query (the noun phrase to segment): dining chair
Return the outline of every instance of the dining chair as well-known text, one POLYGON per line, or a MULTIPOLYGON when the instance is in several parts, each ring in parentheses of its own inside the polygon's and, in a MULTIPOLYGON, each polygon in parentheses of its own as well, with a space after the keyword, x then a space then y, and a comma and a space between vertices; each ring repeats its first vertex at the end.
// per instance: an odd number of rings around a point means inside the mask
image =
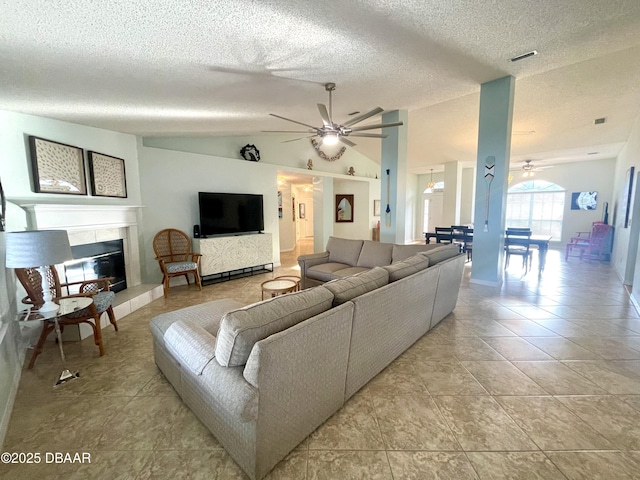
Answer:
POLYGON ((449 244, 453 243, 453 229, 450 227, 435 227, 436 239, 436 243, 449 244))
MULTIPOLYGON (((93 303, 87 307, 63 316, 59 316, 59 324, 62 330, 67 325, 76 325, 83 323, 90 325, 93 331, 94 343, 98 346, 100 355, 104 355, 104 348, 102 340, 100 318, 102 314, 106 312, 110 322, 118 332, 118 327, 112 305, 116 294, 110 290, 110 283, 113 277, 66 283, 61 283, 55 266, 49 266, 46 271, 47 279, 50 286, 54 302, 58 303, 61 299, 77 297, 92 297, 93 303), (69 294, 70 288, 77 289, 79 293, 69 294)), ((22 303, 30 305, 36 311, 44 302, 41 275, 38 268, 15 268, 16 275, 28 295, 22 299, 22 303)), ((44 321, 42 331, 27 368, 32 369, 38 356, 42 351, 48 335, 55 330, 55 323, 51 321, 44 321)))
POLYGON ((202 289, 201 281, 199 273, 199 264, 202 254, 191 253, 191 241, 188 235, 181 230, 169 228, 162 230, 155 235, 153 242, 153 248, 163 276, 164 297, 167 298, 170 287, 170 278, 177 276, 185 276, 189 286, 189 274, 193 274, 197 285, 201 291, 202 289))
POLYGON ((473 228, 465 227, 463 229, 463 253, 467 253, 467 261, 472 261, 473 241, 473 228))
POLYGON ((507 228, 505 235, 505 252, 506 254, 505 269, 508 267, 511 254, 521 256, 523 261, 522 265, 525 270, 525 276, 532 263, 532 255, 530 241, 531 231, 517 228, 507 228))

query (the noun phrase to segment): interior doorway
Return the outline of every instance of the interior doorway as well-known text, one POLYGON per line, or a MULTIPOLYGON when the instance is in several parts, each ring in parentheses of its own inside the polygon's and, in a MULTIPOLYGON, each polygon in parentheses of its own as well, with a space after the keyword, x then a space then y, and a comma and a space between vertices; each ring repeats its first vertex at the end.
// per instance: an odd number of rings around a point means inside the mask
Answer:
POLYGON ((428 232, 435 232, 435 226, 442 226, 443 196, 440 194, 423 194, 423 221, 422 223, 423 233, 428 232))
POLYGON ((278 215, 280 239, 280 252, 291 252, 300 248, 300 242, 304 240, 304 247, 313 249, 314 221, 313 186, 313 177, 309 175, 280 171, 278 175, 278 215))

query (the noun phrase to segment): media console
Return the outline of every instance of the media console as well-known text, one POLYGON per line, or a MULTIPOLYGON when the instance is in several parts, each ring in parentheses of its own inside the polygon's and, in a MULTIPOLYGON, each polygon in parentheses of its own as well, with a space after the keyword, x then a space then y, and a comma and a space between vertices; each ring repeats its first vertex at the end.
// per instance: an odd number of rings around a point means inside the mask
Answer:
POLYGON ((202 254, 200 265, 200 272, 203 282, 208 283, 227 280, 238 277, 273 271, 273 257, 272 236, 271 233, 253 234, 193 239, 194 252, 202 254))

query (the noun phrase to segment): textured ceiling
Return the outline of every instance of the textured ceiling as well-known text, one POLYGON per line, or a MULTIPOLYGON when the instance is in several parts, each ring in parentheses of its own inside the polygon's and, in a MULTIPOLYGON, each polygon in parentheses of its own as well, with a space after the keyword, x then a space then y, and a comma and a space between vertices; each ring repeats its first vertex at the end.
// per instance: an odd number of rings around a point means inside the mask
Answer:
MULTIPOLYGON (((640 0, 509 0, 323 1, 173 1, 169 0, 44 2, 35 0, 0 0, 0 108, 70 121, 140 135, 222 135, 288 129, 295 125, 267 116, 272 112, 312 124, 321 123, 315 104, 328 102, 322 84, 335 81, 334 116, 339 122, 348 118, 348 112, 369 110, 374 107, 409 110, 409 170, 421 172, 453 160, 473 162, 475 155, 480 84, 509 74, 516 77, 514 131, 536 131, 535 135, 515 135, 512 146, 513 160, 531 158, 545 162, 579 160, 596 151, 589 159, 615 156, 628 137, 632 123, 640 109, 640 0), (540 55, 512 64, 508 58, 535 49, 540 55), (595 117, 607 117, 605 125, 593 126, 595 117)), ((358 139, 357 150, 378 160, 380 140, 358 139)))

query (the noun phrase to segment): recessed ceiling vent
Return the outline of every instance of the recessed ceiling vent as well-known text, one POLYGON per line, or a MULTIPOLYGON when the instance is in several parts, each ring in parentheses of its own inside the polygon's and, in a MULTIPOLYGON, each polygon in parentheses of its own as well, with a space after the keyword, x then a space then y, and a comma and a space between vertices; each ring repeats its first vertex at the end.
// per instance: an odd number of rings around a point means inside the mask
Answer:
POLYGON ((594 123, 595 125, 604 124, 606 120, 606 117, 601 117, 603 118, 598 118, 594 120, 594 123))
POLYGON ((539 53, 535 50, 528 52, 514 57, 510 59, 511 62, 515 62, 534 56, 538 54, 539 53))

